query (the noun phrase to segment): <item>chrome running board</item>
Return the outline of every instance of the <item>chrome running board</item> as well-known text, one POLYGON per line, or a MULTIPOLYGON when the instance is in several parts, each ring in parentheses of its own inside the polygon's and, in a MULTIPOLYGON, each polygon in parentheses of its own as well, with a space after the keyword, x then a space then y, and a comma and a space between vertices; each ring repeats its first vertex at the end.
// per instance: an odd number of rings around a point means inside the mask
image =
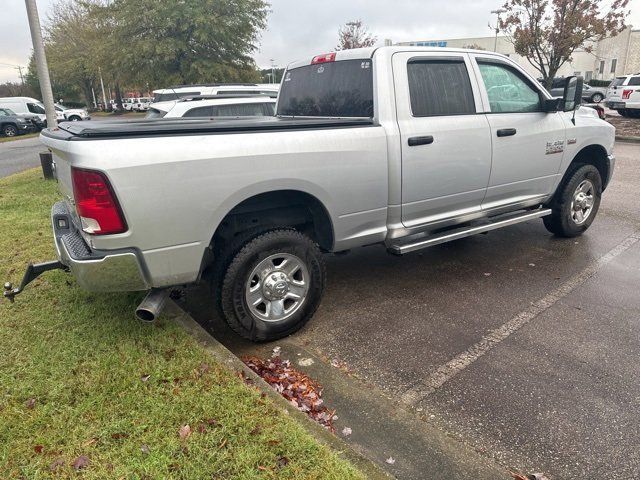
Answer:
POLYGON ((516 215, 512 215, 507 218, 497 219, 494 222, 489 219, 489 223, 475 226, 461 228, 434 235, 424 236, 415 241, 409 241, 405 243, 396 243, 388 246, 389 252, 398 255, 402 255, 422 249, 477 234, 483 233, 500 228, 543 217, 552 213, 552 209, 537 209, 539 210, 529 211, 516 215))

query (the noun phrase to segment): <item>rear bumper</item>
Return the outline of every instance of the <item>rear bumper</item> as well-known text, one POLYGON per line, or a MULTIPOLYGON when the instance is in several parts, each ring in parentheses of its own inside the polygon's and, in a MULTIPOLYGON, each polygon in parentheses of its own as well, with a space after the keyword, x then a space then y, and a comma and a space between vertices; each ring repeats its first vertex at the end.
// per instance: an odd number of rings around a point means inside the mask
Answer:
POLYGON ((75 227, 65 202, 58 202, 52 208, 51 218, 55 244, 59 261, 69 268, 81 287, 90 291, 128 291, 149 290, 151 286, 146 278, 143 266, 139 259, 137 252, 133 249, 109 251, 101 251, 93 249, 88 245, 75 227))

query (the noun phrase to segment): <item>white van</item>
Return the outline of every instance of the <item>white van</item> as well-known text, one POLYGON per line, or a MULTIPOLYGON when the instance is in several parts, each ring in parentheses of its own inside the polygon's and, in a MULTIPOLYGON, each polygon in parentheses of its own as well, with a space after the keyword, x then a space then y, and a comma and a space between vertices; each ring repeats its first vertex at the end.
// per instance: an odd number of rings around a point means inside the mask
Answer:
MULTIPOLYGON (((37 99, 29 97, 4 97, 0 99, 0 107, 10 109, 17 114, 36 114, 44 123, 46 126, 46 117, 44 105, 37 99)), ((56 117, 58 121, 66 121, 62 111, 56 110, 56 117)))

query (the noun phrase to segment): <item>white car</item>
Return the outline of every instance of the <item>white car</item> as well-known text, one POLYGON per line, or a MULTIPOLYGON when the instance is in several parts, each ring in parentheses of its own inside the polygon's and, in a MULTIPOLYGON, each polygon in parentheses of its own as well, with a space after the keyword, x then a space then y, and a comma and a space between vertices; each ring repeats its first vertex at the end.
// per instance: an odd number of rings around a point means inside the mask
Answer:
POLYGON ((250 95, 272 95, 277 96, 280 84, 198 84, 196 85, 181 85, 153 91, 154 96, 151 107, 156 103, 162 102, 200 95, 237 95, 241 94, 250 95))
POLYGON ((170 118, 193 117, 234 117, 257 116, 274 116, 276 100, 270 97, 261 95, 244 95, 240 96, 226 95, 218 95, 216 96, 198 96, 163 102, 156 103, 149 109, 145 118, 170 118))
POLYGON ((86 109, 71 108, 58 104, 55 105, 56 114, 58 121, 75 121, 90 120, 91 116, 86 109))
POLYGON ((615 78, 609 86, 605 103, 608 108, 615 110, 621 115, 627 117, 640 117, 640 73, 636 74, 624 76, 615 78))

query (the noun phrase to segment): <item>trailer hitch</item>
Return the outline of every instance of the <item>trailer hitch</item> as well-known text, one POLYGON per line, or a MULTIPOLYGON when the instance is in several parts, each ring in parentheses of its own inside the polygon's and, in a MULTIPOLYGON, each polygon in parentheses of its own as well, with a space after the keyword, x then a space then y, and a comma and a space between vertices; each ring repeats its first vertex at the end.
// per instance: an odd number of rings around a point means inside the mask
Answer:
POLYGON ((56 260, 37 264, 29 264, 19 287, 14 289, 12 283, 8 282, 4 284, 4 289, 3 296, 8 299, 12 304, 15 300, 15 296, 21 293, 27 285, 37 278, 43 273, 52 270, 60 269, 67 271, 69 270, 67 266, 56 260))

